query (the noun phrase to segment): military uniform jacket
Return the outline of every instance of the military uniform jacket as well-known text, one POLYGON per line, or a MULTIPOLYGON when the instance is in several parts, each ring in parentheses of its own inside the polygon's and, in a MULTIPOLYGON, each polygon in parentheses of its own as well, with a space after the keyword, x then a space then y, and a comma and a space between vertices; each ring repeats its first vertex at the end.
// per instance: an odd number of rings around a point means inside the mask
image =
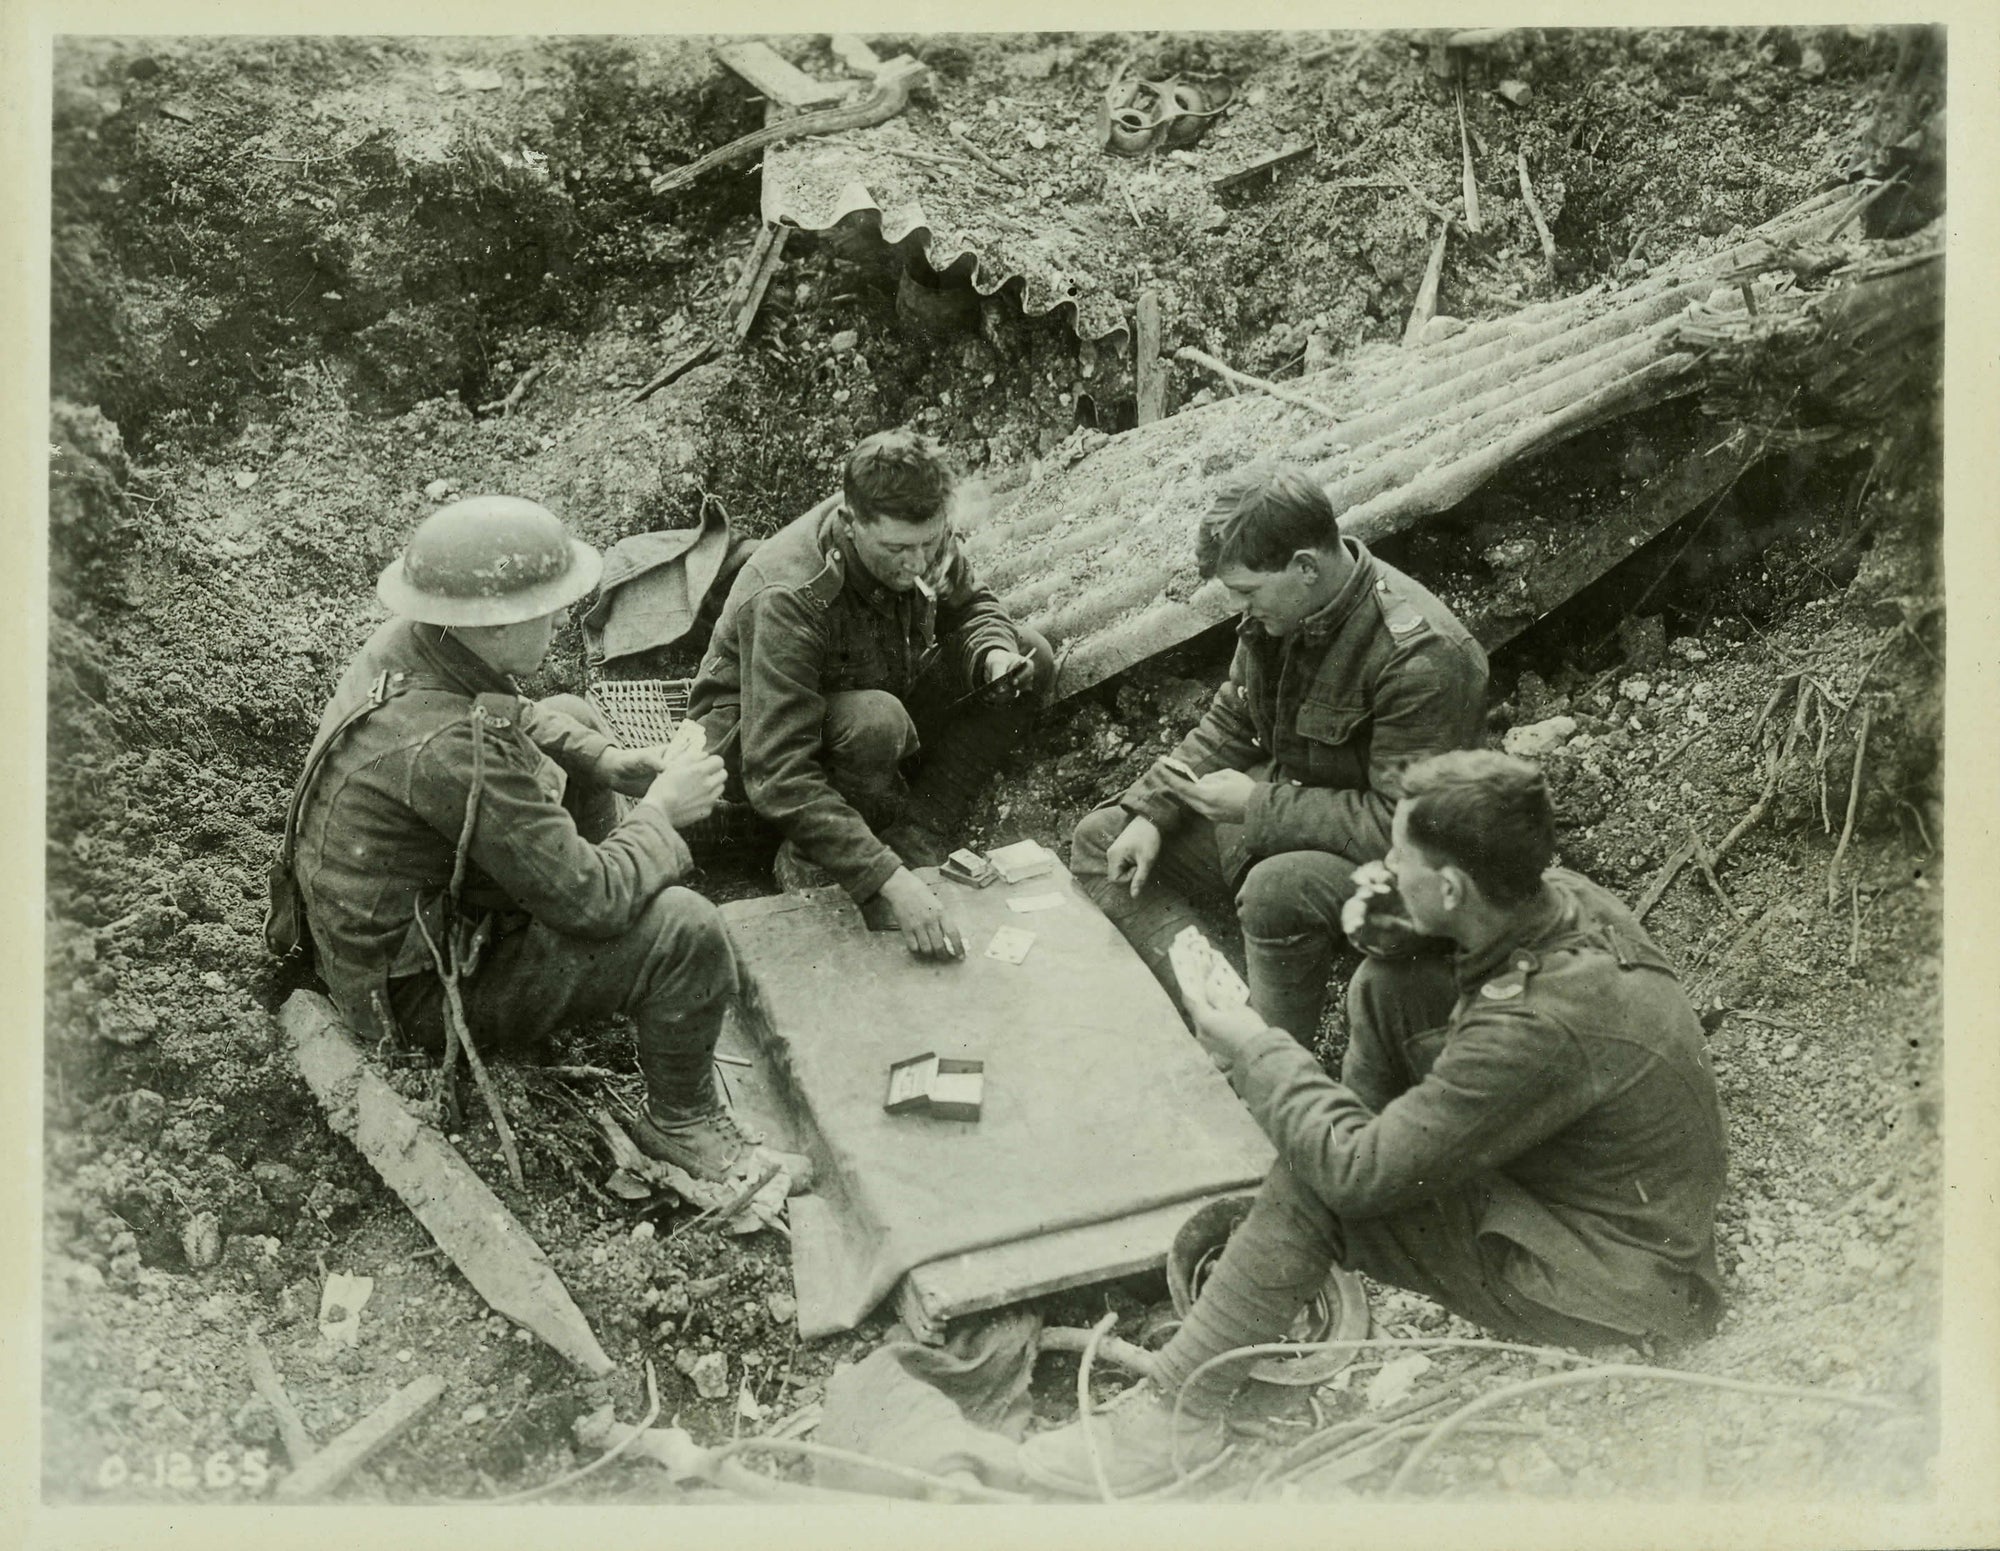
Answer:
POLYGON ((511 683, 437 627, 396 619, 380 627, 351 662, 321 721, 321 740, 373 692, 385 696, 382 706, 349 730, 329 752, 303 804, 294 865, 326 981, 344 1015, 359 1029, 378 1027, 389 979, 433 970, 433 959, 416 922, 419 911, 441 947, 443 910, 474 776, 476 738, 481 792, 462 894, 463 916, 525 916, 564 934, 587 938, 614 937, 632 926, 655 894, 687 873, 692 859, 667 816, 652 804, 639 803, 600 846, 587 842, 542 777, 548 759, 575 775, 592 776, 610 741, 575 720, 521 698, 511 683))
POLYGON ((751 807, 783 831, 807 858, 827 868, 854 899, 871 897, 903 863, 830 783, 822 756, 826 696, 846 691, 883 690, 905 701, 920 680, 938 673, 964 691, 973 688, 979 662, 991 649, 1019 650, 1018 637, 994 594, 977 584, 954 536, 947 536, 930 574, 930 593, 887 589, 869 574, 841 533, 836 496, 800 517, 757 549, 731 587, 691 697, 689 715, 704 722, 711 748, 723 747, 732 729, 740 729, 740 747, 734 761, 751 807))
POLYGON ((1449 1026, 1413 1057, 1416 1083, 1399 1094, 1364 1097, 1329 1077, 1287 1033, 1267 1030, 1239 1064, 1233 1082, 1295 1175, 1338 1217, 1389 1215, 1456 1188, 1480 1191, 1480 1236, 1498 1235, 1526 1251, 1509 1278, 1544 1307, 1632 1334, 1680 1337, 1706 1333, 1722 1302, 1714 1246, 1714 1210, 1725 1180, 1725 1124, 1697 1018, 1663 955, 1623 903, 1579 875, 1553 870, 1514 934, 1473 959, 1461 954, 1455 964, 1459 997, 1449 1026))
MULTIPOLYGON (((1263 778, 1250 797, 1240 844, 1251 858, 1298 850, 1326 850, 1358 862, 1385 856, 1403 768, 1425 756, 1474 745, 1482 734, 1487 671, 1485 653, 1445 605, 1420 584, 1370 554, 1358 540, 1345 538, 1353 571, 1337 595, 1287 637, 1273 637, 1251 619, 1243 621, 1230 671, 1205 716, 1173 752, 1199 775, 1223 768, 1259 772, 1263 778)), ((1156 765, 1120 798, 1121 805, 1168 830, 1187 817, 1156 765)))

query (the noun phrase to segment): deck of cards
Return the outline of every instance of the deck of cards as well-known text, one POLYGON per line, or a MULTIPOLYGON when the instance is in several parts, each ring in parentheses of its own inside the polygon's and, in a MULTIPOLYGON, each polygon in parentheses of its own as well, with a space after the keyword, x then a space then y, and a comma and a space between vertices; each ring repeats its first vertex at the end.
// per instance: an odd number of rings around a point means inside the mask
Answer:
POLYGON ((969 849, 961 848, 952 851, 938 870, 941 877, 971 888, 984 888, 1000 880, 1000 873, 987 858, 969 849))
POLYGON ((889 1070, 889 1083, 884 1108, 890 1114, 923 1114, 942 1119, 978 1121, 983 1101, 983 1061, 943 1056, 928 1052, 894 1063, 889 1070))
POLYGON ((1224 957, 1219 954, 1196 927, 1188 926, 1176 936, 1169 949, 1169 961, 1185 997, 1218 1008, 1232 1008, 1248 1005, 1249 988, 1224 957))
POLYGON ((1053 872, 1057 863, 1056 855, 1034 840, 1028 839, 988 852, 987 859, 1005 882, 1011 885, 1053 872))

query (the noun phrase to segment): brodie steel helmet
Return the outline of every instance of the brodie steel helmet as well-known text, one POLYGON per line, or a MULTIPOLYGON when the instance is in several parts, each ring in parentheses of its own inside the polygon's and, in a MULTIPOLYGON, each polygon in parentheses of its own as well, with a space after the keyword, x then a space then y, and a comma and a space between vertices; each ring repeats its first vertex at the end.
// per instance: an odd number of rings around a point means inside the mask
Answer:
POLYGON ((436 511, 420 525, 402 553, 378 578, 377 595, 397 615, 432 624, 451 626, 509 625, 538 618, 576 601, 596 586, 602 572, 603 558, 593 547, 569 536, 558 517, 538 503, 513 496, 481 495, 459 500, 436 511))

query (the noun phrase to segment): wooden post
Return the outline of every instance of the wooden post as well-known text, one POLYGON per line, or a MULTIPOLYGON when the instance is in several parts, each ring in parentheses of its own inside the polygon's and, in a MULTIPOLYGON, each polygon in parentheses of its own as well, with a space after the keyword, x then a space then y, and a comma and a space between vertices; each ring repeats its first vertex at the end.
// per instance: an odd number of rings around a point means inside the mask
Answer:
POLYGON ((1142 426, 1165 416, 1165 372, 1160 361, 1161 323, 1158 293, 1149 289, 1140 294, 1137 305, 1137 346, 1135 371, 1137 398, 1137 420, 1142 426))
POLYGON ((741 305, 734 318, 731 327, 733 344, 742 345, 752 327, 769 285, 782 258, 790 228, 779 224, 766 226, 746 273, 748 280, 741 305))

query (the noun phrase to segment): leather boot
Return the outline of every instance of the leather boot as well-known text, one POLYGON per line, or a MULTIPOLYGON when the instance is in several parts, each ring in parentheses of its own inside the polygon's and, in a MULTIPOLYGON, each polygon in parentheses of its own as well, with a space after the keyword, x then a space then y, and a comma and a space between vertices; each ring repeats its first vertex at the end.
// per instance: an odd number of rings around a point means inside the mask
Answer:
POLYGON ((1257 937, 1245 932, 1244 939, 1250 1006, 1272 1027, 1284 1030, 1309 1051, 1315 1043, 1324 1006, 1335 944, 1326 935, 1314 934, 1274 938, 1257 937))
MULTIPOLYGON (((1184 1406, 1176 1423, 1172 1403, 1151 1382, 1143 1382, 1092 1414, 1091 1429, 1108 1483, 1114 1496, 1129 1496, 1169 1485, 1181 1475, 1213 1460, 1226 1446, 1226 1432, 1220 1416, 1196 1413, 1184 1406)), ((1032 1482, 1048 1489, 1095 1498, 1099 1490, 1081 1421, 1030 1437, 1021 1447, 1022 1473, 1032 1482)))
POLYGON ((707 1007, 683 1019, 641 1025, 638 1043, 639 1063, 648 1085, 647 1103, 631 1129, 634 1143, 650 1156, 677 1165, 698 1178, 711 1181, 726 1180, 762 1138, 738 1123, 716 1080, 712 1054, 726 1014, 727 997, 717 997, 707 1007))

